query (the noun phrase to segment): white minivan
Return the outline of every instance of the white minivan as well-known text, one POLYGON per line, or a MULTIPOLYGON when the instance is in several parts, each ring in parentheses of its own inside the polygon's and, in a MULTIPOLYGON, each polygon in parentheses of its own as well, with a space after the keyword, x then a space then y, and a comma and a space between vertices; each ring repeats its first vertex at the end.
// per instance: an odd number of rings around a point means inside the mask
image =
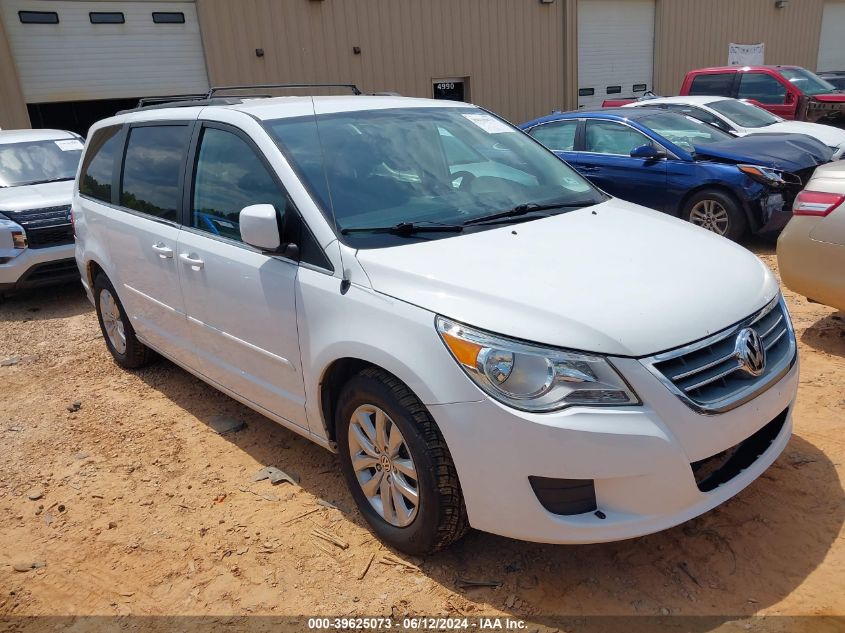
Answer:
POLYGON ((140 108, 97 123, 90 131, 74 194, 77 263, 112 356, 123 368, 141 367, 157 352, 246 405, 338 454, 342 471, 361 513, 384 542, 406 552, 425 553, 447 546, 471 527, 519 539, 555 543, 590 543, 634 537, 677 525, 718 505, 750 484, 777 458, 789 440, 798 378, 797 343, 775 278, 753 254, 723 238, 674 218, 612 198, 598 190, 538 143, 492 113, 465 103, 385 96, 217 98, 140 108))

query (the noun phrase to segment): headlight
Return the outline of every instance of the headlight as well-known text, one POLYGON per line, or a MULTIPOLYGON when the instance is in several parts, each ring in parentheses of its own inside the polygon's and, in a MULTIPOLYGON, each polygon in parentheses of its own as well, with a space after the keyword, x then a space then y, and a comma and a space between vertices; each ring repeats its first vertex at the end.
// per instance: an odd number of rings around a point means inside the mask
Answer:
POLYGON ((780 187, 786 184, 783 173, 777 170, 771 168, 752 165, 737 165, 738 169, 756 181, 769 186, 776 187, 780 187))
POLYGON ((605 357, 536 346, 482 332, 442 317, 436 317, 436 327, 441 337, 455 359, 471 379, 486 393, 500 402, 520 410, 535 412, 545 412, 576 405, 599 406, 639 405, 639 399, 605 357))
POLYGON ((28 246, 28 241, 26 236, 24 232, 15 230, 16 231, 12 231, 13 245, 14 249, 26 249, 28 246))

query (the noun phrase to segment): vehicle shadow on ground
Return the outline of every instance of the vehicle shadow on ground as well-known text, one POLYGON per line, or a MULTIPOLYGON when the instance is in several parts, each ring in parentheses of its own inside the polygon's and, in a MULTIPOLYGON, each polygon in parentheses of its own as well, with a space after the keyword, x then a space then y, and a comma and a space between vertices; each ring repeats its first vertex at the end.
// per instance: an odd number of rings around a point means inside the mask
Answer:
POLYGON ((21 322, 73 317, 93 310, 92 304, 88 301, 81 283, 71 283, 62 285, 19 291, 0 300, 0 322, 21 322))
MULTIPOLYGON (((823 560, 838 537, 845 517, 845 504, 837 470, 821 450, 807 440, 795 435, 782 455, 763 476, 729 502, 699 518, 657 534, 615 543, 565 546, 528 543, 474 531, 447 550, 417 562, 426 576, 472 603, 469 615, 488 614, 494 609, 540 622, 548 618, 588 615, 675 615, 749 615, 777 603, 793 592, 823 560), (463 580, 492 582, 501 586, 466 590, 461 586, 463 580)), ((137 375, 149 385, 207 426, 214 415, 225 414, 244 419, 248 428, 223 437, 260 464, 276 466, 301 477, 300 486, 307 492, 338 505, 347 520, 365 529, 366 524, 345 487, 335 456, 243 406, 164 360, 137 375)))
POLYGON ((814 349, 834 355, 845 357, 845 313, 841 312, 822 318, 804 331, 801 336, 801 341, 814 349))

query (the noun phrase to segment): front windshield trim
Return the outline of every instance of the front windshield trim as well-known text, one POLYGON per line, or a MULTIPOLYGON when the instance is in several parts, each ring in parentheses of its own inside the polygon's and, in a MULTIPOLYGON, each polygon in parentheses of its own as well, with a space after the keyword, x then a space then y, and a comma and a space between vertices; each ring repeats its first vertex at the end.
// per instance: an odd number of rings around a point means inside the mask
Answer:
MULTIPOLYGON (((344 229, 365 226, 391 226, 403 223, 458 223, 500 209, 539 199, 563 198, 562 204, 598 205, 606 199, 603 193, 535 139, 494 114, 474 106, 433 106, 361 110, 265 119, 261 123, 287 161, 297 178, 340 241, 355 248, 376 248, 389 245, 363 245, 357 234, 352 238, 344 229), (351 212, 347 201, 338 215, 337 190, 330 181, 337 178, 337 163, 344 165, 342 155, 332 151, 349 140, 346 125, 357 129, 357 135, 370 146, 380 139, 388 138, 389 142, 374 153, 380 176, 409 185, 410 197, 396 205, 382 204, 371 207, 362 203, 362 212, 351 212), (537 184, 518 187, 499 184, 503 188, 479 205, 481 194, 458 195, 460 186, 455 184, 465 169, 460 150, 447 150, 443 138, 455 136, 468 149, 481 148, 489 154, 495 146, 512 160, 521 160, 523 182, 537 184), (428 147, 415 150, 415 156, 395 161, 401 139, 420 138, 428 147), (419 193, 428 179, 433 187, 428 198, 418 198, 419 193), (317 149, 304 150, 304 139, 310 135, 317 141, 317 149), (433 160, 439 152, 442 165, 439 172, 433 175, 430 168, 441 165, 433 160), (493 117, 480 122, 466 115, 493 117), (399 125, 404 133, 389 139, 399 125), (405 122, 391 120, 392 116, 405 117, 405 122), (480 144, 467 144, 469 140, 484 141, 480 144), (524 142, 530 138, 530 150, 524 142), (526 199, 511 200, 520 195, 526 199), (394 126, 384 129, 387 122, 394 126), (330 160, 336 163, 332 171, 330 160)), ((478 165, 487 166, 495 174, 484 177, 499 179, 518 172, 500 157, 490 158, 486 154, 481 162, 470 163, 478 174, 478 165)), ((350 199, 368 200, 352 185, 350 199)), ((452 237, 447 233, 436 237, 452 237)))

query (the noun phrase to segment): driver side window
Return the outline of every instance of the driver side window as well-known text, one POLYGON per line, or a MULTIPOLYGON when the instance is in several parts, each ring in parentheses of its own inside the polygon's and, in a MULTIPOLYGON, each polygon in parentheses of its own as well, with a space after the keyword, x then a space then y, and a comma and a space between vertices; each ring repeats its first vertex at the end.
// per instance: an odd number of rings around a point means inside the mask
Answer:
POLYGON ((629 156, 632 150, 643 145, 653 145, 650 139, 641 133, 625 125, 613 121, 593 120, 588 120, 586 124, 585 151, 594 153, 629 156))
POLYGON ((286 198, 252 148, 235 134, 211 127, 203 129, 197 156, 191 211, 191 226, 216 235, 240 241, 239 216, 241 210, 246 206, 265 203, 273 204, 280 213, 285 212, 286 198))

